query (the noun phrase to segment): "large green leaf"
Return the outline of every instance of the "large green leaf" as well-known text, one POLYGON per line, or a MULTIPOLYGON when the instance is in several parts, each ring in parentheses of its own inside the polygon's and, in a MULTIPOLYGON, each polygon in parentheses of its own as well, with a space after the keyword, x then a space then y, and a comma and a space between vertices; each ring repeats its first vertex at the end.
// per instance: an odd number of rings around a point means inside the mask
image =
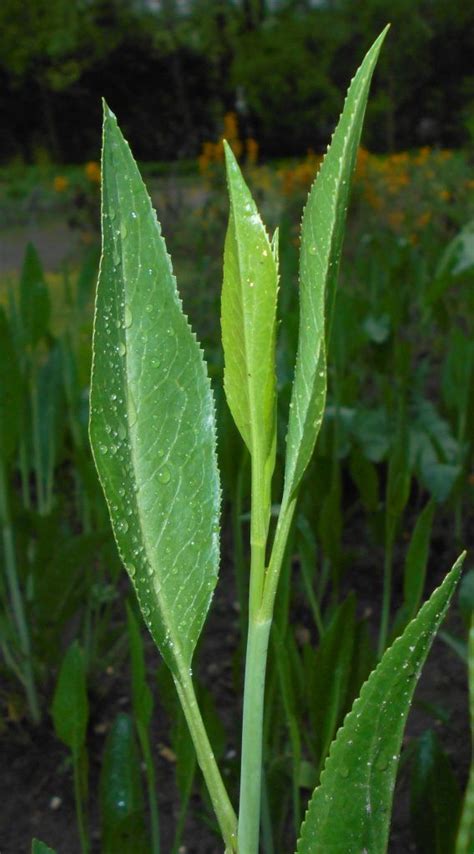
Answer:
POLYGON ((222 299, 222 339, 225 358, 224 385, 229 406, 237 426, 251 454, 258 458, 262 464, 271 456, 275 437, 276 387, 275 368, 276 312, 278 278, 277 263, 267 234, 255 204, 230 147, 225 146, 230 205, 229 224, 225 242, 222 299))
POLYGON ((387 844, 392 796, 404 728, 416 683, 436 632, 443 619, 460 575, 462 555, 445 579, 404 632, 387 651, 367 681, 332 745, 319 786, 314 792, 306 815, 297 849, 297 854, 384 854, 387 844))
POLYGON ((218 531, 220 491, 217 466, 213 399, 202 353, 183 313, 171 264, 157 219, 133 157, 112 113, 105 107, 103 162, 103 248, 97 293, 92 377, 90 434, 95 462, 109 507, 115 537, 123 561, 132 580, 148 628, 173 673, 189 666, 217 582, 219 543, 218 531))
POLYGON ((371 79, 386 32, 386 27, 369 51, 351 83, 340 120, 309 196, 302 222, 300 261, 300 316, 298 349, 288 425, 285 490, 289 498, 297 489, 312 454, 323 416, 326 393, 326 346, 325 341, 326 303, 332 304, 336 286, 351 177, 354 169, 371 79))

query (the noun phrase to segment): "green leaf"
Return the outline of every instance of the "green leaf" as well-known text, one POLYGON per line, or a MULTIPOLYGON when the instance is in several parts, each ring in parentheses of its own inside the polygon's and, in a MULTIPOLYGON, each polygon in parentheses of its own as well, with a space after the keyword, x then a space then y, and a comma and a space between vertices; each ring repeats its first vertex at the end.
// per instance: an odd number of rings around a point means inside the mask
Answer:
POLYGON ((347 708, 346 703, 356 628, 355 619, 355 598, 352 593, 338 608, 317 649, 313 672, 309 681, 309 705, 311 712, 311 723, 318 747, 318 759, 323 763, 342 717, 347 708))
POLYGON ((331 308, 334 298, 341 252, 350 181, 355 165, 371 78, 386 32, 386 28, 369 51, 350 85, 343 111, 328 151, 312 189, 303 215, 300 258, 300 319, 298 348, 288 427, 285 490, 289 498, 297 489, 312 454, 321 423, 326 398, 326 355, 325 332, 326 301, 331 308))
POLYGON ((275 354, 278 275, 274 251, 252 197, 230 148, 226 143, 225 148, 230 204, 229 222, 224 249, 224 273, 222 293, 222 340, 225 358, 224 383, 227 400, 235 422, 250 453, 263 464, 270 458, 270 468, 273 469, 275 441, 276 395, 275 354))
POLYGON ((429 501, 418 518, 411 538, 406 557, 404 571, 404 603, 407 608, 408 619, 412 619, 418 608, 422 598, 425 581, 432 525, 435 509, 434 501, 429 501))
POLYGON ((31 854, 56 854, 56 852, 44 843, 36 839, 33 839, 32 844, 31 854))
POLYGON ((21 420, 22 400, 22 381, 19 369, 15 348, 8 321, 4 309, 0 306, 0 462, 5 463, 14 452, 19 438, 21 420))
POLYGON ((100 780, 100 797, 102 828, 102 854, 147 854, 149 847, 146 834, 143 791, 139 758, 134 736, 133 720, 127 715, 122 713, 117 716, 107 738, 100 780))
POLYGON ((419 854, 445 854, 454 850, 454 844, 461 808, 461 794, 458 782, 454 776, 448 759, 442 748, 436 735, 432 730, 427 730, 418 740, 412 768, 410 809, 413 834, 419 854))
POLYGON ((76 640, 70 646, 67 651, 62 663, 54 695, 52 706, 52 714, 55 731, 59 739, 65 743, 75 757, 78 757, 85 742, 88 719, 88 704, 86 675, 83 654, 79 644, 76 640))
POLYGON ((26 249, 20 280, 20 307, 24 341, 26 345, 34 348, 40 340, 48 331, 50 315, 50 300, 41 263, 35 247, 30 242, 26 249))
POLYGON ((297 847, 297 854, 325 854, 368 851, 372 854, 386 854, 392 797, 403 733, 415 686, 435 634, 444 617, 460 575, 463 554, 447 576, 405 631, 385 653, 381 661, 362 688, 361 692, 332 745, 319 786, 312 795, 297 847))
POLYGON ((105 107, 103 162, 103 248, 96 304, 91 399, 90 437, 95 461, 108 504, 118 549, 136 590, 145 621, 171 671, 189 670, 193 652, 209 607, 218 572, 219 479, 217 465, 213 399, 202 353, 183 313, 171 264, 157 219, 133 157, 112 113, 105 107))
POLYGON ((150 724, 153 710, 153 696, 146 679, 146 674, 143 643, 140 628, 130 605, 127 602, 127 621, 131 661, 132 681, 132 699, 134 716, 137 723, 147 730, 150 724))

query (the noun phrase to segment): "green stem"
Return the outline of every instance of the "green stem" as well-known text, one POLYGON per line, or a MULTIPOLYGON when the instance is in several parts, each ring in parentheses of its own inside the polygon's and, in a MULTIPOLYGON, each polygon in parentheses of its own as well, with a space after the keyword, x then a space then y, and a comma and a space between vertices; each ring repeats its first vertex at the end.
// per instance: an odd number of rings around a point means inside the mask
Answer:
POLYGON ((73 754, 74 787, 77 822, 82 854, 89 854, 90 846, 86 826, 83 799, 82 793, 83 789, 81 776, 83 771, 82 766, 82 756, 73 754))
POLYGON ((203 774, 226 847, 231 854, 237 851, 237 820, 221 777, 208 737, 197 702, 190 673, 183 668, 179 675, 173 677, 181 705, 183 709, 194 745, 199 765, 203 774))
POLYGON ((238 840, 238 849, 241 854, 257 854, 259 845, 261 784, 262 762, 262 743, 265 677, 268 643, 271 624, 271 619, 262 622, 251 617, 249 623, 245 671, 241 771, 238 840))
POLYGON ((470 626, 468 644, 468 666, 469 700, 471 735, 471 763, 469 777, 465 793, 462 812, 456 842, 455 854, 471 854, 474 842, 474 612, 472 613, 470 626))
POLYGON ((391 599, 392 574, 393 554, 393 536, 389 534, 386 541, 384 561, 383 594, 380 627, 378 649, 378 656, 380 659, 386 648, 390 615, 391 599))
POLYGON ((276 593, 281 568, 285 553, 286 546, 296 506, 296 497, 292 497, 288 499, 284 496, 282 502, 270 559, 265 578, 264 594, 261 609, 261 615, 262 619, 272 619, 273 612, 276 593))
POLYGON ((33 454, 36 489, 37 508, 40 515, 44 515, 45 509, 44 488, 42 472, 41 445, 37 396, 34 379, 33 375, 30 381, 30 393, 32 421, 33 454))
POLYGON ((10 597, 14 620, 17 628, 20 647, 24 658, 23 671, 24 684, 31 716, 34 723, 38 724, 42 718, 34 678, 32 662, 31 644, 29 630, 26 618, 22 594, 18 575, 7 491, 5 465, 0 461, 0 516, 2 527, 6 577, 10 597))
POLYGON ((19 461, 21 476, 21 486, 23 502, 25 509, 31 509, 30 489, 29 478, 29 465, 27 455, 26 444, 25 440, 21 439, 19 447, 19 461))

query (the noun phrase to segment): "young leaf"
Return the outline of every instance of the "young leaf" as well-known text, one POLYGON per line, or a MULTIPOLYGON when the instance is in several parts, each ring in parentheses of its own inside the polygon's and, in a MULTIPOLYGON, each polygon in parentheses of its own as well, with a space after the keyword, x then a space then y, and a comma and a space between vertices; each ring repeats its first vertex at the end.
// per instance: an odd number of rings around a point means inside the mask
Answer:
POLYGON ((224 253, 224 275, 222 293, 222 340, 225 358, 224 385, 230 410, 249 452, 264 464, 273 454, 275 437, 276 388, 275 366, 276 314, 278 276, 274 251, 252 197, 230 147, 226 144, 225 149, 230 202, 230 213, 224 253))
POLYGON ((132 719, 127 715, 122 713, 117 716, 107 738, 100 781, 100 797, 102 824, 102 854, 148 854, 149 848, 146 835, 143 791, 139 758, 134 736, 132 719))
POLYGON ((334 297, 341 251, 350 180, 354 169, 371 78, 386 32, 386 27, 369 51, 350 85, 343 111, 329 148, 308 199, 302 223, 300 262, 300 319, 298 348, 288 427, 285 489, 288 499, 295 493, 310 459, 320 427, 325 404, 326 386, 325 304, 331 304, 334 297))
POLYGON ((62 663, 52 705, 52 714, 55 731, 58 737, 71 751, 74 757, 78 758, 85 742, 88 719, 88 704, 86 674, 84 664, 83 654, 78 642, 74 641, 70 646, 67 651, 62 663))
POLYGON ((435 634, 444 617, 459 577, 464 556, 462 555, 445 579, 404 632, 387 651, 367 681, 332 745, 319 786, 312 795, 297 848, 297 854, 327 854, 331 852, 367 851, 371 854, 384 854, 387 846, 391 802, 404 727, 417 680, 435 634))
POLYGON ((90 434, 94 457, 108 505, 118 549, 136 590, 145 621, 166 662, 175 674, 189 669, 193 652, 209 607, 218 572, 219 483, 217 466, 213 399, 202 353, 183 312, 164 239, 136 164, 113 115, 106 106, 104 119, 103 176, 103 248, 97 293, 92 377, 90 434))

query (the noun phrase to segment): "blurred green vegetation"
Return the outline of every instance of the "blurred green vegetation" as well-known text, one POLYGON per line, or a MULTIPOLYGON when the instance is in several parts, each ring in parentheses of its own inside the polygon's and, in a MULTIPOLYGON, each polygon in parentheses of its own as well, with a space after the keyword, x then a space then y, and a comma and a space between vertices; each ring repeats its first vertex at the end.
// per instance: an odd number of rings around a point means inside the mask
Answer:
MULTIPOLYGON (((380 611, 383 575, 389 580, 392 603, 388 640, 399 634, 444 569, 471 539, 474 489, 474 249, 472 176, 468 158, 461 152, 426 147, 393 155, 359 154, 343 264, 330 342, 328 405, 314 459, 308 472, 282 578, 274 648, 270 662, 266 728, 264 818, 267 851, 286 851, 292 824, 298 825, 310 789, 318 778, 331 739, 376 658, 374 638, 380 611), (327 701, 314 708, 314 693, 327 701)), ((54 213, 69 211, 79 190, 87 195, 86 213, 78 226, 93 239, 78 264, 52 275, 43 270, 37 251, 29 246, 20 275, 3 282, 1 298, 0 421, 2 551, 0 557, 1 724, 4 730, 46 717, 65 653, 73 639, 78 642, 92 705, 104 702, 108 668, 126 671, 129 642, 137 669, 139 639, 129 611, 129 639, 124 630, 127 583, 120 567, 104 502, 91 460, 87 431, 93 291, 97 272, 98 165, 93 161, 82 168, 55 168, 43 174, 42 185, 54 213)), ((246 619, 249 464, 224 402, 218 325, 222 251, 228 209, 219 146, 212 142, 187 174, 176 175, 166 186, 160 166, 149 166, 151 189, 164 229, 186 311, 206 350, 216 397, 223 496, 223 574, 235 570, 235 594, 222 593, 235 638, 228 688, 241 695, 242 651, 237 642, 237 625, 246 619)), ((319 156, 259 166, 247 153, 246 175, 270 229, 280 226, 280 327, 278 347, 279 423, 278 478, 282 476, 283 447, 298 328, 297 280, 300 215, 319 156)), ((157 697, 172 721, 168 748, 178 759, 176 782, 180 807, 173 850, 178 850, 194 791, 204 797, 205 822, 212 824, 187 732, 164 668, 159 668, 157 697)), ((430 711, 439 737, 414 743, 405 760, 414 766, 414 802, 430 803, 430 778, 420 777, 420 762, 427 754, 435 775, 446 765, 442 745, 449 746, 450 695, 444 693, 430 711)), ((236 783, 235 747, 239 739, 238 714, 221 724, 206 684, 206 661, 200 652, 194 669, 213 744, 232 788, 236 783)), ((113 773, 114 740, 122 726, 128 752, 115 755, 136 770, 136 745, 129 719, 114 724, 106 749, 103 774, 113 773)), ((149 784, 154 775, 147 733, 151 718, 146 716, 137 732, 149 784)), ((455 635, 450 627, 442 636, 450 648, 466 659, 466 635, 461 622, 455 635)), ((79 803, 86 798, 82 742, 76 749, 79 803)), ((471 572, 461 590, 466 625, 473 607, 471 572)), ((228 131, 234 121, 234 148, 245 148, 234 119, 227 118, 228 131)), ((10 198, 11 209, 29 190, 22 185, 10 198)), ((35 166, 29 177, 34 188, 39 174, 35 166)), ((415 839, 421 833, 414 814, 415 839)))
POLYGON ((4 0, 0 6, 0 162, 83 162, 97 158, 100 142, 100 99, 103 95, 117 114, 140 160, 172 160, 195 156, 203 140, 216 137, 225 113, 236 109, 246 136, 258 138, 264 156, 292 155, 323 147, 338 115, 340 90, 346 87, 357 59, 389 19, 392 24, 368 112, 366 141, 371 150, 396 150, 426 144, 454 147, 472 140, 474 8, 463 0, 393 0, 389 6, 382 0, 185 0, 4 0))

